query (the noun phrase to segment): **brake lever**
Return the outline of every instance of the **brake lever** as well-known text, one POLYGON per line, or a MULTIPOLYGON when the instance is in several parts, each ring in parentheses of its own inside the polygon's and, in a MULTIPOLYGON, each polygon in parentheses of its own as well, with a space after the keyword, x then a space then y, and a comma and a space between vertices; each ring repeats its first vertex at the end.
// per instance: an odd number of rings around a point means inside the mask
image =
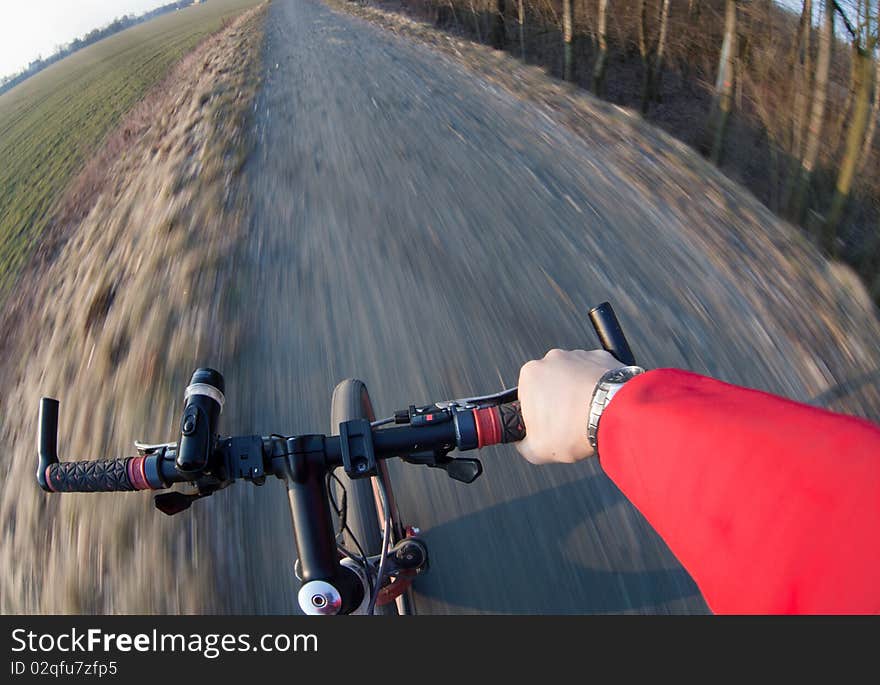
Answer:
POLYGON ((439 409, 454 408, 473 409, 509 403, 518 400, 518 387, 514 386, 492 394, 485 395, 439 402, 435 403, 439 409))
POLYGON ((392 423, 410 423, 414 417, 433 413, 438 411, 447 414, 447 421, 455 411, 464 411, 502 405, 516 401, 518 397, 518 387, 514 386, 491 394, 436 402, 422 407, 411 406, 406 410, 399 410, 392 416, 374 421, 370 424, 373 429, 392 423))
POLYGON ((147 443, 136 440, 134 442, 136 449, 140 456, 151 454, 163 448, 174 448, 176 452, 177 442, 159 443, 147 443))

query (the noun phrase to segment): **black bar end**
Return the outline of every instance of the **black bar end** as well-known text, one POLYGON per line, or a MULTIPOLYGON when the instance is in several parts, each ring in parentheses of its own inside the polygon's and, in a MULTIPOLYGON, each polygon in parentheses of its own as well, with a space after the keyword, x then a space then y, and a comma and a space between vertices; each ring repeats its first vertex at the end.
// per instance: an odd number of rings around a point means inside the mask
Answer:
POLYGON ((613 308, 609 302, 604 302, 589 311, 589 317, 603 348, 611 354, 624 365, 631 366, 636 364, 634 356, 630 348, 613 308))
POLYGON ((59 407, 59 401, 53 398, 43 397, 40 402, 38 437, 38 465, 36 475, 38 483, 42 489, 48 492, 52 492, 46 479, 46 471, 49 466, 59 462, 57 451, 57 438, 59 407))

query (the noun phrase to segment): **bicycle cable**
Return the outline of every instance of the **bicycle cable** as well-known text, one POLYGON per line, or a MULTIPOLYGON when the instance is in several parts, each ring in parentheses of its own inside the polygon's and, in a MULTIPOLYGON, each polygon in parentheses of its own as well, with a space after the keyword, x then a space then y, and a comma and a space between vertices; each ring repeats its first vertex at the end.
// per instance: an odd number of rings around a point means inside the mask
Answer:
POLYGON ((383 509, 384 521, 382 548, 379 567, 377 573, 376 592, 371 594, 371 598, 367 612, 368 615, 373 615, 378 594, 381 589, 390 544, 391 522, 391 513, 384 480, 381 476, 376 479, 383 509))
POLYGON ((347 524, 347 490, 344 484, 333 471, 328 471, 326 485, 330 501, 333 508, 340 520, 339 529, 337 533, 338 538, 343 532, 347 532, 357 549, 360 556, 360 559, 343 545, 337 541, 337 548, 343 552, 346 556, 359 562, 367 579, 369 593, 372 598, 374 589, 367 556, 360 542, 347 524), (342 491, 342 506, 337 506, 335 494, 330 484, 331 478, 337 482, 342 491))

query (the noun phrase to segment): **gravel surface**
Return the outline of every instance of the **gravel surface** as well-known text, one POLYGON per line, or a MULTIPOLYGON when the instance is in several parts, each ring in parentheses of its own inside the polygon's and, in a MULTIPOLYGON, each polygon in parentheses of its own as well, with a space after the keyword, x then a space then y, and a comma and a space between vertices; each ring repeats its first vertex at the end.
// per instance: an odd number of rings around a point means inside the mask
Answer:
MULTIPOLYGON (((878 419, 878 323, 864 290, 845 268, 825 263, 797 233, 690 152, 609 105, 576 130, 552 109, 526 100, 445 55, 310 0, 274 0, 267 19, 263 87, 256 103, 253 151, 246 168, 252 203, 250 238, 235 264, 241 276, 239 311, 249 333, 247 351, 226 374, 234 431, 321 432, 327 429, 330 397, 334 382, 353 375, 366 381, 380 415, 408 405, 515 385, 520 364, 553 348, 595 347, 585 311, 605 299, 614 302, 639 362, 647 366, 678 366, 878 419), (591 144, 590 120, 604 144, 591 144), (606 127, 620 125, 610 143, 606 127)), ((423 529, 432 553, 431 569, 417 584, 417 610, 427 613, 703 612, 707 610, 693 582, 654 532, 592 461, 576 466, 533 468, 508 447, 484 450, 485 475, 471 487, 448 480, 442 472, 398 464, 393 467, 395 493, 407 521, 423 529)), ((231 567, 245 563, 251 591, 224 608, 290 612, 296 599, 283 487, 236 493, 255 536, 243 540, 231 567)))

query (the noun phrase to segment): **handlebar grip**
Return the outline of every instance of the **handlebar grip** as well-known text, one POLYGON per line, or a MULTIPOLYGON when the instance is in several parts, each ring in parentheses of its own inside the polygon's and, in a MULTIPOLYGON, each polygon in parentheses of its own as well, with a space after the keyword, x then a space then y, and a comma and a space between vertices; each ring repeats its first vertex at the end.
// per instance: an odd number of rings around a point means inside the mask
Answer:
POLYGON ((596 332, 602 347, 624 365, 631 366, 636 364, 635 359, 618 319, 610 303, 604 302, 589 311, 589 318, 596 332))
POLYGON ((163 472, 156 455, 129 457, 118 459, 59 463, 57 451, 57 434, 59 410, 59 401, 53 398, 43 397, 40 404, 38 439, 38 463, 36 477, 41 488, 48 492, 104 492, 168 488, 167 477, 163 472))
POLYGON ((516 401, 511 403, 477 409, 473 410, 479 448, 495 444, 517 442, 525 437, 526 431, 522 416, 520 402, 516 401))
POLYGON ((95 492, 132 491, 136 489, 129 474, 129 465, 134 459, 129 457, 118 459, 55 463, 48 466, 45 472, 45 476, 48 487, 53 492, 95 492))

